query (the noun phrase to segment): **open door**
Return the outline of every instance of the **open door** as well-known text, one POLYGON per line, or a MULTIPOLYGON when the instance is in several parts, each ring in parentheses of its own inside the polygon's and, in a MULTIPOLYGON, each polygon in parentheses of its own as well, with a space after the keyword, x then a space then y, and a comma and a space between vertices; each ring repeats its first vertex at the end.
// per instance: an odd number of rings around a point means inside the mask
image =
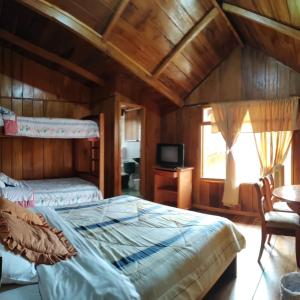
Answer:
POLYGON ((119 125, 120 133, 120 171, 121 193, 131 195, 138 197, 143 197, 144 191, 144 164, 144 134, 145 116, 144 107, 130 103, 121 102, 120 105, 120 127, 119 125))

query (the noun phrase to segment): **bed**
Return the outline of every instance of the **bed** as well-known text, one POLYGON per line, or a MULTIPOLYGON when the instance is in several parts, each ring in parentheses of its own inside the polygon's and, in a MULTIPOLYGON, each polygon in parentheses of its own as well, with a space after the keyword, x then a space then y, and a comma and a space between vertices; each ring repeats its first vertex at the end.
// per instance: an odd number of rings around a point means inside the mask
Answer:
MULTIPOLYGON (((125 195, 94 202, 77 205, 70 205, 53 209, 44 207, 37 207, 37 211, 43 214, 52 225, 62 230, 74 246, 87 257, 92 253, 95 264, 102 260, 108 263, 112 271, 122 278, 127 278, 134 287, 139 298, 144 299, 202 299, 222 274, 235 259, 238 252, 244 248, 245 240, 232 222, 224 218, 179 209, 165 206, 134 197, 125 195)), ((35 292, 39 289, 42 299, 53 299, 68 295, 68 298, 81 299, 87 298, 77 288, 74 282, 63 281, 59 276, 61 270, 70 268, 76 272, 76 268, 71 268, 70 264, 83 258, 80 254, 66 262, 62 262, 50 267, 42 265, 37 267, 40 283, 31 287, 35 292)), ((87 275, 84 280, 93 285, 98 284, 87 275)), ((14 300, 11 294, 14 289, 2 294, 14 300)), ((99 283, 101 285, 103 273, 99 271, 99 283)), ((120 281, 115 278, 114 282, 120 281)))
POLYGON ((0 106, 0 126, 4 127, 4 134, 10 136, 17 136, 39 138, 55 138, 70 139, 95 138, 99 138, 99 128, 97 123, 93 120, 88 120, 60 118, 32 117, 28 117, 18 116, 10 110, 0 106))
MULTIPOLYGON (((94 201, 98 201, 103 199, 102 193, 97 186, 90 182, 76 177, 64 178, 53 179, 17 181, 18 185, 14 187, 8 186, 4 188, 0 188, 0 196, 1 196, 12 201, 21 201, 24 203, 31 200, 35 202, 32 206, 49 206, 47 207, 62 206, 72 204, 72 205, 94 201)), ((30 206, 32 205, 22 205, 25 206, 30 206)))
MULTIPOLYGON (((42 173, 46 178, 36 178, 42 180, 28 180, 20 181, 15 185, 10 185, 4 189, 0 181, 0 193, 5 197, 11 200, 18 199, 24 203, 24 206, 34 198, 36 205, 55 206, 83 203, 102 199, 102 192, 104 195, 104 114, 102 113, 96 116, 88 116, 82 119, 48 118, 27 117, 19 116, 7 108, 0 106, 0 128, 4 128, 3 133, 0 137, 7 141, 11 140, 12 145, 20 136, 31 141, 26 146, 26 151, 31 151, 28 145, 34 145, 31 139, 47 139, 46 146, 47 151, 51 151, 51 159, 56 160, 52 153, 59 153, 63 152, 64 157, 70 157, 69 161, 66 163, 67 167, 61 168, 55 165, 55 172, 51 170, 46 175, 42 173), (63 139, 70 140, 63 149, 58 147, 65 144, 57 143, 57 139, 63 139), (46 179, 50 177, 54 179, 46 179)), ((23 157, 22 146, 15 150, 15 157, 23 157)), ((7 173, 11 176, 14 168, 7 167, 7 173)), ((25 179, 32 179, 28 171, 25 179)), ((22 169, 15 172, 18 174, 24 174, 22 169)), ((45 160, 48 154, 43 153, 44 158, 45 160)))

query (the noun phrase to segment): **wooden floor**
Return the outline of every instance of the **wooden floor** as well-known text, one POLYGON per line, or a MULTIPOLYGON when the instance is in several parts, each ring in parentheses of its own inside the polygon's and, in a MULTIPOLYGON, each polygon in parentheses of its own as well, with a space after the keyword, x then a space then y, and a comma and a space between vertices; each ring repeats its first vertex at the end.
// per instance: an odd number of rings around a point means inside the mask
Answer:
POLYGON ((261 267, 257 261, 261 237, 260 230, 259 219, 251 217, 237 216, 226 216, 234 222, 246 239, 246 248, 238 254, 237 267, 237 279, 228 282, 220 280, 209 293, 204 300, 225 300, 229 299, 234 300, 246 300, 250 299, 261 300, 271 300, 280 299, 280 279, 283 274, 295 271, 300 271, 297 267, 295 253, 295 241, 293 237, 273 236, 271 242, 271 247, 267 243, 261 260, 261 267))

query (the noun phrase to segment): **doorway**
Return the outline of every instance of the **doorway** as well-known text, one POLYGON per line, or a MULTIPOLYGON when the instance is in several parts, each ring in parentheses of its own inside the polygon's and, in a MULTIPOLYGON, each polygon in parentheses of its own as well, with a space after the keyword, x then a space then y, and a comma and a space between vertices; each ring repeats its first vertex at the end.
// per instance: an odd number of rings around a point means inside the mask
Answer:
POLYGON ((120 158, 121 166, 121 193, 138 197, 142 197, 141 188, 141 183, 143 178, 142 165, 142 140, 143 136, 142 132, 143 126, 143 117, 144 113, 142 107, 137 105, 122 103, 120 106, 121 110, 120 123, 120 150, 121 160, 120 158))

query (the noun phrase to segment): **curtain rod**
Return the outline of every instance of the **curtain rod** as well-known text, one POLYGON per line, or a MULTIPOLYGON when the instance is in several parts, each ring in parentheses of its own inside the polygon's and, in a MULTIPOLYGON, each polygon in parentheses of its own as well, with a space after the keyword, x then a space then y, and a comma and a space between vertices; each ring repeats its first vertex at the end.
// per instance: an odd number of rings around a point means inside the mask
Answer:
MULTIPOLYGON (((211 103, 207 102, 202 102, 204 103, 187 104, 184 104, 183 107, 201 107, 210 106, 212 102, 211 103)), ((236 100, 239 101, 252 101, 256 99, 245 99, 243 100, 236 100)), ((288 97, 286 98, 293 97, 298 97, 300 101, 300 96, 296 95, 291 95, 288 97)), ((219 103, 233 102, 235 101, 219 101, 219 103)), ((272 99, 260 99, 263 100, 275 100, 276 98, 272 99)), ((279 99, 278 97, 277 99, 279 99)))

